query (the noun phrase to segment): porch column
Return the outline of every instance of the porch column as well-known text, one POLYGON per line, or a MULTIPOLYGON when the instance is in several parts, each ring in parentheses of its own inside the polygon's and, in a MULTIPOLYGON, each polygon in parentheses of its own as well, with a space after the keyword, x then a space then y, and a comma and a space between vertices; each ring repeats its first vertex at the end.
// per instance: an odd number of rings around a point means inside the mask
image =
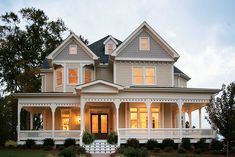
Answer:
POLYGON ((54 140, 54 136, 55 124, 55 116, 56 104, 51 104, 50 109, 51 107, 52 117, 52 137, 54 140))
POLYGON ((152 120, 151 115, 151 103, 153 103, 149 100, 148 99, 145 103, 147 108, 148 116, 148 139, 150 139, 150 135, 151 123, 151 118, 152 120))
POLYGON ((201 128, 201 106, 199 109, 199 128, 201 128))
POLYGON ((80 105, 80 118, 81 116, 80 129, 81 132, 80 137, 80 146, 82 146, 82 138, 84 127, 84 119, 85 121, 84 116, 84 109, 86 101, 85 103, 84 99, 81 98, 80 105))
POLYGON ((32 110, 30 113, 30 130, 33 130, 33 124, 34 112, 32 110))
POLYGON ((189 128, 193 127, 192 126, 192 121, 191 112, 188 112, 189 120, 189 128))
POLYGON ((21 123, 20 125, 21 120, 20 119, 20 115, 22 107, 22 105, 18 103, 18 116, 17 129, 17 139, 18 143, 20 140, 20 127, 21 123))
POLYGON ((121 103, 119 99, 116 99, 114 102, 116 110, 116 129, 118 137, 118 141, 117 145, 120 146, 120 142, 119 129, 119 108, 121 103))
POLYGON ((179 99, 177 102, 178 107, 179 111, 179 121, 180 135, 179 134, 180 138, 181 140, 182 138, 182 109, 183 103, 182 99, 179 99))

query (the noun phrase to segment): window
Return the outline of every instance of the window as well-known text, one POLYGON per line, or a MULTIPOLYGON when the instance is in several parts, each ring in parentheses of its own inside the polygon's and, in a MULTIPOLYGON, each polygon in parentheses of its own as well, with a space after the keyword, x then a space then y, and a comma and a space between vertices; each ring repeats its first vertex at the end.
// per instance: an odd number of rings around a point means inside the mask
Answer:
POLYGON ((113 44, 108 44, 108 51, 109 55, 111 55, 113 51, 113 44))
POLYGON ((61 122, 62 126, 62 130, 69 130, 70 120, 70 110, 68 109, 61 109, 61 116, 62 124, 61 122))
POLYGON ((159 108, 152 108, 151 110, 152 114, 151 112, 152 118, 152 128, 159 128, 159 108))
POLYGON ((77 54, 77 45, 69 45, 69 54, 77 54))
POLYGON ((62 85, 62 68, 58 69, 56 71, 56 85, 58 86, 62 85))
POLYGON ((85 83, 91 82, 92 80, 91 81, 92 77, 92 73, 90 69, 85 69, 85 80, 84 78, 85 83))
POLYGON ((147 128, 148 124, 148 122, 147 109, 145 108, 139 108, 140 116, 140 128, 147 128))
POLYGON ((155 67, 148 67, 142 66, 144 67, 133 67, 133 84, 136 85, 154 85, 155 83, 155 67))
POLYGON ((137 108, 130 108, 130 114, 131 124, 131 128, 137 128, 138 126, 137 118, 138 116, 137 108))
POLYGON ((140 37, 139 40, 139 50, 142 51, 149 51, 150 49, 149 37, 140 37))
POLYGON ((77 68, 69 68, 68 71, 68 78, 69 76, 68 83, 71 84, 77 84, 78 78, 77 68))

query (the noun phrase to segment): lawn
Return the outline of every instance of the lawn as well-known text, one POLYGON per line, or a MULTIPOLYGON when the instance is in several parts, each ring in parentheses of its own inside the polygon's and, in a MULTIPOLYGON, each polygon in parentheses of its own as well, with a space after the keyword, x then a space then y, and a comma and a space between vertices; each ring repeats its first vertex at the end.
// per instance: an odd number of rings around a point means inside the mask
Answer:
POLYGON ((217 157, 221 157, 221 155, 205 154, 207 155, 201 154, 197 154, 199 155, 193 154, 176 154, 172 153, 174 154, 160 154, 156 156, 159 157, 215 157, 215 156, 217 157))
POLYGON ((53 153, 52 155, 51 151, 35 150, 23 150, 7 149, 0 149, 0 157, 53 157, 53 153))

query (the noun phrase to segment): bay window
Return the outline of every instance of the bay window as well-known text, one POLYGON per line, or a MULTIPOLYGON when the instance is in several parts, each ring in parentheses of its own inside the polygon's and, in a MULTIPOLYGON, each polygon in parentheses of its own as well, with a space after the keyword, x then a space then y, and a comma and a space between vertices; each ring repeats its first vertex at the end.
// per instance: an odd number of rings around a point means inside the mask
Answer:
POLYGON ((78 72, 77 68, 69 68, 68 71, 68 83, 71 84, 77 84, 78 80, 78 72))

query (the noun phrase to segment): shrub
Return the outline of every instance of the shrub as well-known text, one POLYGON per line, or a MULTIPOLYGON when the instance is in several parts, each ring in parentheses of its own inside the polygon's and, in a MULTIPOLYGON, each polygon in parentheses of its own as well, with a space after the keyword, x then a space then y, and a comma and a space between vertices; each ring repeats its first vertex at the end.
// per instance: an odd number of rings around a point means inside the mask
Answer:
POLYGON ((13 140, 9 140, 5 142, 5 147, 8 148, 16 148, 17 146, 17 145, 16 141, 13 140))
POLYGON ((83 134, 82 140, 84 144, 89 144, 93 143, 93 142, 95 139, 94 135, 91 133, 87 131, 86 130, 83 134))
POLYGON ((70 146, 66 148, 61 151, 60 150, 59 156, 62 157, 76 157, 76 150, 77 152, 76 146, 70 146))
POLYGON ((118 136, 117 136, 116 132, 112 132, 108 135, 107 140, 107 142, 110 144, 117 144, 118 140, 118 136))
POLYGON ((75 139, 69 138, 65 140, 64 143, 64 147, 67 148, 67 147, 75 145, 76 143, 75 139))
POLYGON ((121 146, 117 148, 116 151, 117 154, 124 154, 125 148, 124 146, 121 146))
POLYGON ((135 138, 129 138, 127 141, 127 146, 135 148, 139 148, 139 141, 135 138))
POLYGON ((156 147, 155 149, 154 147, 154 152, 158 153, 162 150, 160 148, 156 147))
POLYGON ((84 147, 80 146, 78 147, 77 148, 77 154, 85 154, 86 153, 86 149, 84 147))
POLYGON ((210 150, 214 150, 219 151, 223 149, 223 143, 221 141, 214 139, 213 139, 210 144, 210 150))
POLYGON ((36 144, 34 140, 32 139, 27 139, 25 143, 25 147, 29 149, 34 148, 36 144))
POLYGON ((54 144, 54 140, 50 138, 47 138, 43 140, 43 148, 46 150, 51 150, 53 148, 54 144))
POLYGON ((164 148, 164 151, 167 152, 172 152, 173 151, 173 147, 172 146, 168 146, 164 148))
POLYGON ((201 154, 202 150, 201 152, 201 149, 198 148, 194 150, 194 153, 197 154, 201 154))
POLYGON ((190 140, 189 138, 182 138, 181 145, 181 147, 187 150, 190 150, 191 149, 191 145, 190 140))
POLYGON ((175 144, 174 141, 174 140, 167 138, 165 139, 163 139, 162 144, 163 149, 164 148, 168 147, 172 147, 173 148, 175 144))
POLYGON ((152 150, 157 147, 158 143, 157 140, 151 139, 149 139, 146 143, 146 145, 144 146, 146 146, 148 150, 152 150))
POLYGON ((178 153, 184 154, 185 152, 186 154, 186 149, 182 147, 178 148, 178 153))
POLYGON ((125 149, 123 154, 124 154, 125 157, 147 157, 148 156, 147 149, 148 148, 142 147, 140 149, 138 148, 129 147, 125 149))
POLYGON ((147 157, 148 155, 148 149, 145 147, 141 147, 138 151, 138 157, 147 157))
POLYGON ((208 150, 208 144, 204 142, 207 140, 203 138, 199 140, 196 144, 196 148, 202 150, 200 151, 204 151, 203 152, 208 150))

